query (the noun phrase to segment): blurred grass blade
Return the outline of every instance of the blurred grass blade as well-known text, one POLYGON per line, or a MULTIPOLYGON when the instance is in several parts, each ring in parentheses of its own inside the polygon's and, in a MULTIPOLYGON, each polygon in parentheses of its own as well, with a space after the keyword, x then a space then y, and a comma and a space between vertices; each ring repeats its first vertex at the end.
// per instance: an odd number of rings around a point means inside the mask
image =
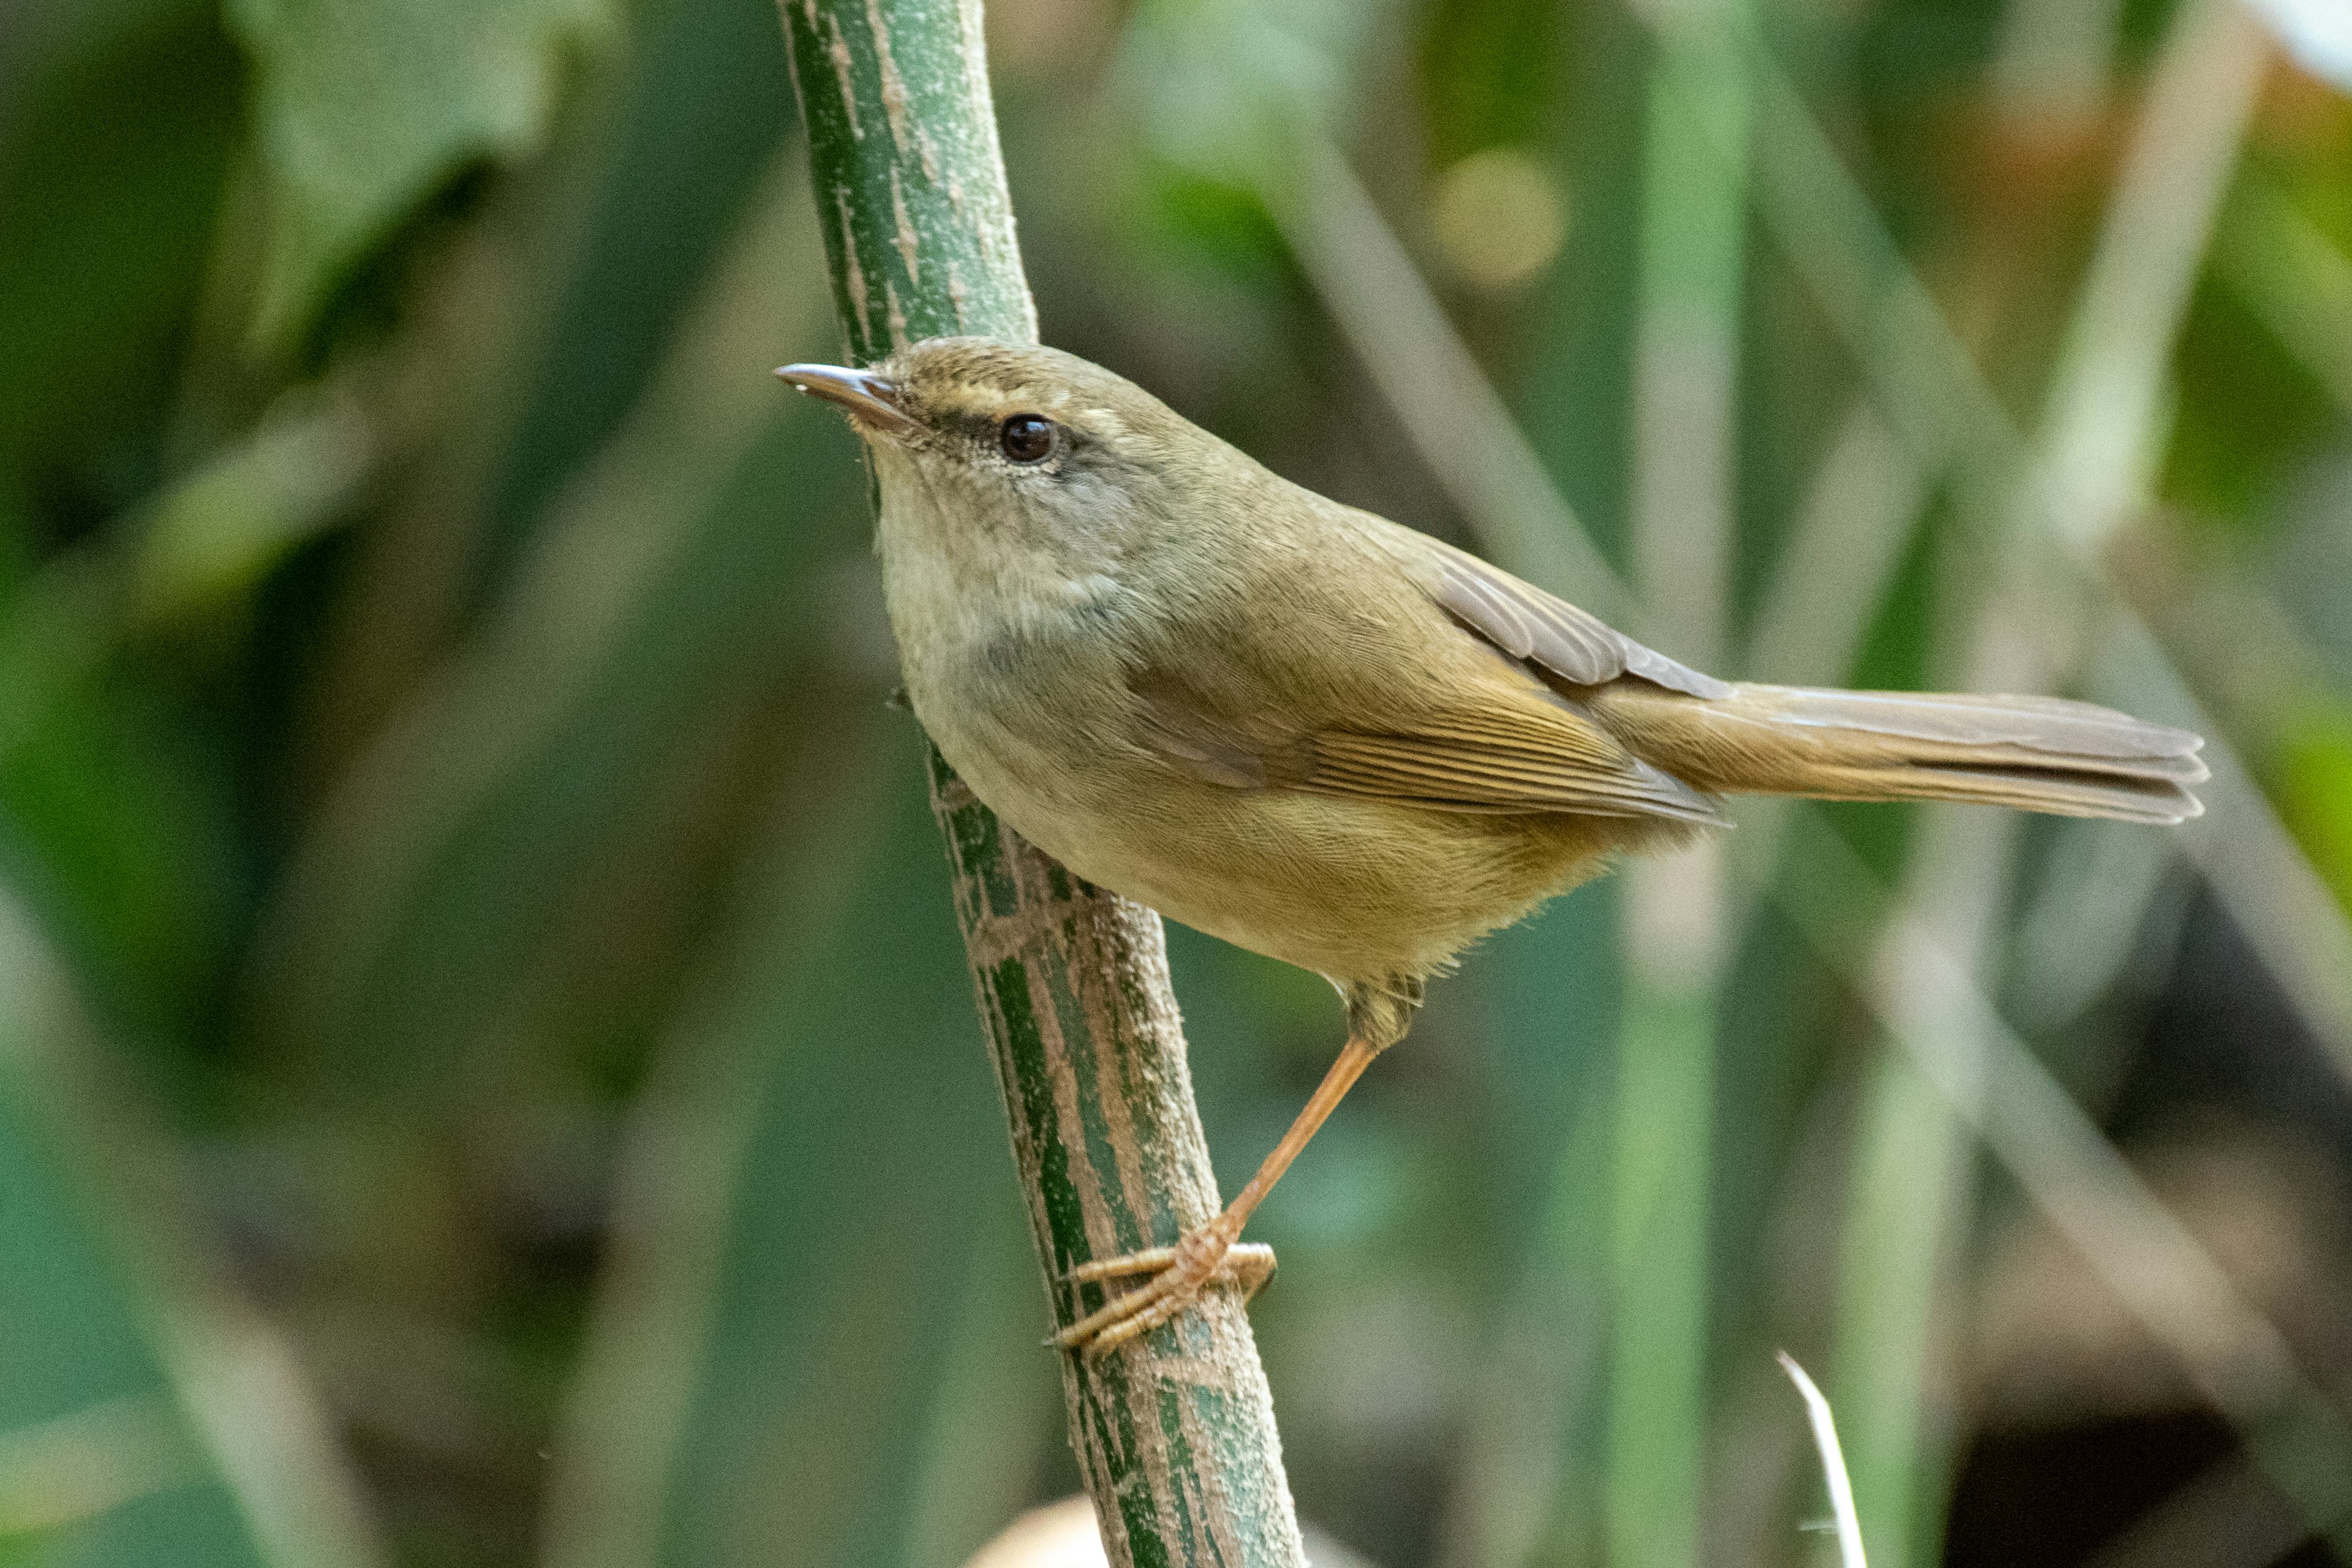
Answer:
MULTIPOLYGON (((1629 866, 1622 929, 1629 991, 1618 1048, 1609 1413, 1603 1521, 1610 1562, 1669 1568, 1699 1561, 1709 1414, 1708 1379, 1717 1016, 1726 941, 1719 842, 1629 866)), ((1745 281, 1747 90, 1742 62, 1698 13, 1741 0, 1679 0, 1664 7, 1648 79, 1634 348, 1629 557, 1655 635, 1701 668, 1718 665, 1724 650, 1737 508, 1738 386, 1745 281)))
POLYGON ((822 626, 823 564, 856 550, 854 474, 806 454, 844 445, 844 432, 805 400, 781 401, 764 363, 813 345, 823 330, 823 275, 799 209, 800 180, 782 159, 638 408, 570 493, 495 624, 462 650, 340 782, 279 886, 253 959, 258 985, 286 1036, 322 1047, 354 1082, 436 1084, 508 1001, 601 847, 610 851, 623 825, 658 811, 653 782, 691 752, 683 739, 742 687, 745 657, 773 662, 784 646, 812 644, 822 626), (780 526, 772 500, 790 478, 805 509, 780 526), (400 1044, 422 1012, 434 1049, 400 1044))
POLYGON ((2267 42, 2239 0, 2189 0, 2177 17, 2149 80, 2050 389, 2042 447, 2046 525, 2093 559, 2147 495, 2164 430, 2162 405, 2178 337, 2270 62, 2267 42))
POLYGON ((152 622, 170 621, 210 608, 255 584, 292 549, 327 525, 350 500, 373 457, 367 421, 348 387, 325 384, 283 397, 249 437, 170 489, 133 520, 132 616, 152 622))
MULTIPOLYGON (((1885 1568, 1933 1561, 1950 1436, 1927 1405, 1926 1389, 1940 1382, 1935 1321, 1975 1209, 1976 1160, 1968 1125, 1903 1058, 1883 1053, 1872 1065, 1840 1246, 1835 1336, 1839 1405, 1848 1414, 1848 1442, 1861 1510, 1885 1568)), ((1900 906, 1881 943, 1906 919, 1927 931, 1958 973, 1974 978, 1992 971, 2004 892, 2019 847, 2011 815, 1947 806, 1927 810, 1906 874, 1900 906)), ((1822 872, 1801 839, 1786 847, 1792 870, 1777 885, 1811 890, 1822 872)), ((1802 807, 1782 820, 1805 820, 1802 807)), ((1997 605, 1986 622, 1999 626, 1997 605)))
POLYGON ((1800 685, 1840 685, 1848 679, 1873 617, 1882 606, 1927 501, 1930 476, 1866 403, 1855 404, 1832 438, 1800 509, 1794 533, 1780 552, 1765 588, 1739 668, 1748 679, 1800 685))
POLYGON ((1810 810, 1801 813, 1795 845, 1815 874, 1784 881, 1775 897, 1817 948, 1854 981, 1926 1081, 1983 1144, 2239 1434, 2251 1454, 2315 1531, 2352 1549, 2352 1422, 2300 1365, 2275 1326, 2246 1300, 2209 1253, 2185 1230, 1997 1013, 1935 931, 1915 914, 1898 915, 1876 962, 1864 963, 1855 938, 1856 913, 1878 904, 1872 876, 1849 847, 1810 810))
MULTIPOLYGON (((1642 984, 1631 985, 1619 1040, 1613 1145, 1608 1425, 1602 1519, 1610 1563, 1670 1568, 1698 1563, 1707 1428, 1709 1163, 1704 1156, 1714 1112, 1714 992, 1706 986, 1642 984)), ((1637 973, 1643 953, 1629 952, 1637 973)))
POLYGON ((2274 341, 2318 381, 2342 413, 2352 416, 2352 259, 2299 208, 2275 180, 2251 173, 2240 182, 2216 257, 2221 279, 2238 294, 2269 330, 2274 341))
POLYGON ((258 140, 268 179, 272 229, 255 327, 259 341, 281 348, 305 328, 328 293, 439 185, 476 159, 512 159, 534 149, 547 133, 562 79, 581 53, 616 30, 610 0, 230 0, 228 16, 257 65, 258 140))
POLYGON ((1846 1411, 1846 1451, 1866 1535, 1877 1545, 1881 1568, 1936 1561, 1947 1475, 1956 1437, 1949 1413, 1929 1396, 1943 1352, 1942 1289, 1952 1278, 1975 1211, 1975 1151, 1949 1108, 1899 1052, 1881 1050, 1866 1065, 1845 1176, 1846 1194, 1839 1234, 1832 1349, 1840 1405, 1846 1411))
POLYGON ((2001 36, 1992 70, 1992 94, 1998 112, 2021 122, 2030 118, 2058 120, 2095 113, 2111 85, 2110 75, 2122 19, 2122 0, 2074 0, 2068 4, 2042 4, 2036 0, 2011 0, 2003 9, 2001 36))
MULTIPOLYGON (((1784 240, 1820 254, 1835 237, 1816 233, 1785 202, 1791 144, 1820 159, 1805 181, 1820 205, 1852 223, 1838 282, 1850 285, 1854 262, 1873 257, 1898 309, 1861 324, 1853 348, 1868 366, 1943 371, 1942 408, 1969 410, 1976 427, 1935 432, 1930 452, 1954 451, 1975 470, 1962 493, 1977 505, 2000 509, 1987 531, 1997 555, 1962 676, 1969 689, 2044 690, 2088 654, 2046 574, 2029 567, 2033 532, 2049 530, 2090 560, 2145 494, 2160 433, 2157 417, 2166 370, 2263 71, 2259 41, 2230 0, 2200 0, 2175 21, 2142 108, 2059 354, 2040 438, 2029 454, 1935 307, 1895 255, 1762 47, 1750 47, 1778 131, 1766 140, 1768 178, 1777 153, 1784 174, 1773 191, 1784 240)), ((1972 1163, 1961 1127, 1899 1063, 1875 1066, 1842 1258, 1838 1341, 1841 1403, 1851 1417, 1861 1500, 1885 1563, 1900 1564, 1933 1552, 1943 1456, 1920 1391, 1932 1377, 1933 1319, 1968 1205, 1972 1163), (1886 1194, 1900 1191, 1930 1217, 1890 1213, 1886 1194)), ((1935 811, 1895 929, 1928 928, 1963 975, 1983 972, 2018 842, 2016 824, 2004 818, 1935 811)), ((1759 619, 1769 626, 1786 613, 1769 605, 1759 619)), ((1833 313, 1858 301, 1830 299, 1833 313)), ((2137 929, 2137 908, 2117 917, 2137 929)))
POLYGON ((1639 615, 1621 582, 1550 480, 1534 449, 1337 147, 1317 132, 1301 132, 1297 172, 1261 191, 1328 310, 1401 420, 1417 453, 1455 502, 1481 547, 1507 568, 1622 626, 1639 615))
POLYGON ((1452 1478, 1446 1525, 1436 1561, 1449 1568, 1543 1562, 1597 1538, 1601 1479, 1598 1458, 1605 1452, 1607 1263, 1614 1240, 1612 1047, 1622 1033, 1607 904, 1598 892, 1548 917, 1497 934, 1477 973, 1489 1038, 1526 1064, 1510 1076, 1554 1114, 1536 1123, 1552 1162, 1533 1232, 1507 1255, 1517 1269, 1471 1400, 1472 1423, 1452 1478), (1579 996, 1579 1007, 1565 1019, 1555 1003, 1561 989, 1579 996))
MULTIPOLYGON (((1881 407, 1918 451, 1953 450, 1975 472, 1987 477, 2023 472, 2024 443, 1919 280, 1905 262, 1806 106, 1758 39, 1748 47, 1759 79, 1761 211, 1878 388, 1881 407)), ((2205 755, 2216 774, 2205 816, 2183 841, 2347 1078, 2352 1081, 2352 924, 2260 795, 2225 739, 2199 707, 2157 641, 2137 626, 2127 635, 2138 667, 2131 689, 2149 694, 2151 716, 2197 726, 2209 739, 2205 755)), ((2231 30, 2211 59, 2183 63, 2179 80, 2193 88, 2207 69, 2259 72, 2263 58, 2231 30)), ((2200 0, 2206 26, 2229 30, 2249 26, 2228 0, 2200 0)), ((2208 131, 2231 129, 2230 112, 2246 102, 2242 90, 2219 93, 2209 107, 2208 131)), ((2110 368, 2149 363, 2136 348, 2105 362, 2110 368)), ((2153 181, 2149 198, 2169 201, 2175 193, 2153 181)), ((2104 426, 2087 413, 2083 429, 2096 437, 2104 426)), ((2158 284, 2179 274, 2152 268, 2146 276, 2158 284)), ((2096 388, 2101 379, 2085 371, 2077 384, 2096 388)))
POLYGON ((2030 1034, 2054 1032, 2074 1022, 2142 955, 2152 911, 2186 903, 2185 877, 2168 877, 2179 847, 2167 835, 2133 830, 2133 825, 2068 818, 2053 827, 2055 842, 2044 860, 2038 894, 2019 912, 2011 944, 2013 1009, 2030 1034))
POLYGON ((648 1568, 665 1562, 734 1564, 907 1563, 912 1568, 950 1568, 1014 1510, 1033 1457, 1003 1433, 1040 1429, 1024 1416, 1050 1406, 1055 1369, 1038 1351, 1017 1211, 992 1166, 1003 1157, 979 1053, 957 1037, 972 1030, 946 910, 922 920, 939 873, 899 718, 869 700, 838 719, 851 728, 827 752, 834 764, 760 872, 756 894, 685 1018, 662 1044, 629 1138, 610 1259, 559 1449, 544 1528, 546 1568, 648 1568), (828 1477, 823 1497, 795 1483, 809 1464, 828 1477), (898 999, 877 1015, 866 998, 887 992, 898 999), (887 1157, 928 1142, 928 1158, 887 1157), (909 1117, 910 1096, 933 1109, 909 1117))
POLYGON ((176 1163, 131 1108, 101 1091, 69 983, 9 896, 0 892, 0 1252, 10 1263, 0 1278, 0 1557, 22 1546, 35 1562, 101 1564, 112 1568, 375 1568, 383 1559, 330 1423, 277 1333, 228 1293, 191 1229, 176 1163))
MULTIPOLYGON (((2352 1083, 2352 920, 2276 814, 2276 810, 2233 749, 2209 744, 2204 753, 2213 775, 2199 791, 2208 806, 2206 816, 2179 829, 2182 850, 2203 877, 2344 1079, 2352 1083)), ((2197 700, 2144 625, 2126 620, 2113 633, 2107 692, 2156 720, 2214 735, 2217 719, 2197 700)))
POLYGON ((912 725, 873 704, 799 844, 771 868, 686 1026, 669 1041, 633 1139, 619 1240, 551 1498, 547 1568, 641 1568, 682 1562, 715 1568, 951 1567, 1015 1510, 1037 1456, 1005 1434, 1043 1430, 1028 1416, 1052 1405, 1055 1365, 1036 1345, 1044 1320, 1028 1288, 1003 1289, 1003 1260, 1022 1258, 1020 1214, 1002 1171, 1004 1151, 950 911, 936 900, 940 854, 924 805, 912 725))

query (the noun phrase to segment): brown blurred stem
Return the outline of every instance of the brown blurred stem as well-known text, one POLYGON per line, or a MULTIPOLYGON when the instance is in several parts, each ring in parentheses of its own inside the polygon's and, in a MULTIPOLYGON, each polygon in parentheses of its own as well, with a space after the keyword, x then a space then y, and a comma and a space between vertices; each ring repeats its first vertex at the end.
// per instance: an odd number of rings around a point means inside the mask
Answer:
MULTIPOLYGON (((1192 1097, 1158 917, 1081 880, 1005 829, 933 753, 931 798, 952 860, 954 894, 1057 1327, 1103 1304, 1102 1288, 1064 1282, 1074 1265, 1175 1240, 1218 1213, 1218 1194, 1192 1097)), ((1036 323, 1019 257, 992 115, 976 0, 782 0, 838 309, 855 362, 866 364, 909 341, 959 331, 1034 342, 1036 323)), ((1220 1289, 1195 1310, 1097 1363, 1062 1356, 1071 1436, 1117 1566, 1219 1562, 1240 1568, 1305 1568, 1265 1381, 1239 1299, 1220 1289)))

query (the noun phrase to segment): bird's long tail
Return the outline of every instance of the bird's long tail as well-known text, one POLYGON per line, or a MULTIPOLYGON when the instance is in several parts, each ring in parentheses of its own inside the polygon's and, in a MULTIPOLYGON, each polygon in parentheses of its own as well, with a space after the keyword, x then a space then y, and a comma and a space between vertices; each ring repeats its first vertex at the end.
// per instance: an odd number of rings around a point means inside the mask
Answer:
POLYGON ((2044 813, 2169 824, 2200 815, 2202 807, 2188 787, 2208 777, 2196 736, 2096 706, 2053 698, 1852 691, 1741 684, 1723 700, 1702 700, 1628 680, 1609 687, 1593 703, 1603 722, 1633 753, 1702 790, 1853 800, 1921 799, 1990 804, 2044 813))

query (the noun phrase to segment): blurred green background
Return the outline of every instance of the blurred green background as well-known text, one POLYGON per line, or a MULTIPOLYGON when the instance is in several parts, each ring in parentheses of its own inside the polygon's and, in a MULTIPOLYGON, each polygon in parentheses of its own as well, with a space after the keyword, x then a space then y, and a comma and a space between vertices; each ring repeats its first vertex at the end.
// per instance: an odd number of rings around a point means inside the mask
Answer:
MULTIPOLYGON (((1722 674, 1873 686, 2045 687, 2201 728, 2217 767, 2208 817, 2177 834, 1933 811, 1742 808, 1723 848, 1582 890, 1472 955, 1252 1225, 1285 1268, 1255 1309, 1302 1513, 1389 1568, 1825 1563, 1822 1481, 1776 1347, 1811 1366, 1838 1407, 1875 1563, 2230 1566, 2352 1558, 2352 21, 2330 0, 995 0, 988 33, 1012 187, 1046 340, 1119 369, 1296 479, 1473 546, 1722 674)), ((19 0, 0 10, 0 1564, 334 1565, 957 1564, 1024 1507, 1075 1488, 1031 1257, 882 616, 856 443, 767 370, 839 353, 775 14, 752 0, 19 0)), ((1320 981, 1172 931, 1202 1105, 1228 1191, 1276 1139, 1339 1043, 1339 1013, 1320 981)))

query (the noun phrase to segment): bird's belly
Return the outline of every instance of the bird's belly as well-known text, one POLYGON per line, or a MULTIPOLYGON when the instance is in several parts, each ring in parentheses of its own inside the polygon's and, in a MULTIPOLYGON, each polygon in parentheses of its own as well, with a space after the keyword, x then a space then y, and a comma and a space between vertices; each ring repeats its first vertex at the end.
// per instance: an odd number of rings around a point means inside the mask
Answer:
POLYGON ((1619 822, 1564 816, 1510 816, 1438 812, 1369 800, 1227 788, 1173 776, 1147 761, 1062 781, 1082 786, 1050 796, 1024 786, 1016 772, 984 755, 961 760, 948 754, 978 795, 1026 838, 1085 878, 1224 941, 1344 981, 1435 973, 1465 945, 1593 872, 1623 833, 1619 822))
POLYGON ((1346 982, 1436 972, 1466 944, 1599 869, 1608 855, 1658 831, 1658 824, 1566 814, 1494 815, 1432 810, 1383 800, 1220 785, 1175 772, 1128 740, 1120 713, 1106 710, 1098 693, 1117 689, 1118 672, 1033 651, 1017 684, 983 679, 989 662, 968 648, 944 650, 901 636, 915 709, 942 753, 977 796, 1025 838, 1083 877, 1212 935, 1346 982))

